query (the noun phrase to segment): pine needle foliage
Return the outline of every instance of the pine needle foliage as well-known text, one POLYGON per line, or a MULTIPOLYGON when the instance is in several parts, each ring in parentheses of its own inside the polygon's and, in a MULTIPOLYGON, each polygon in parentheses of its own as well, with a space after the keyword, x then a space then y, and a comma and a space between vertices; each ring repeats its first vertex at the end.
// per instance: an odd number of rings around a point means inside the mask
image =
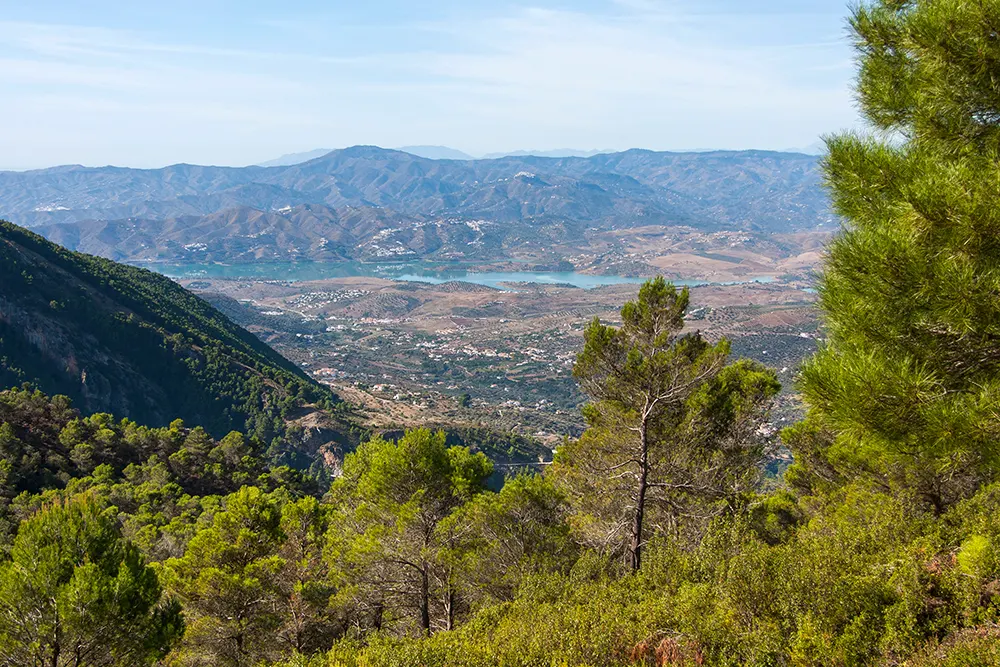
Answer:
POLYGON ((889 488, 911 488, 939 511, 971 493, 1000 469, 1000 207, 1000 3, 993 0, 881 0, 856 7, 850 20, 860 64, 856 95, 875 135, 845 134, 829 139, 825 170, 834 205, 844 220, 844 231, 831 245, 819 289, 828 332, 827 344, 804 369, 801 387, 811 409, 812 424, 790 434, 800 463, 790 479, 811 486, 861 473, 889 488))

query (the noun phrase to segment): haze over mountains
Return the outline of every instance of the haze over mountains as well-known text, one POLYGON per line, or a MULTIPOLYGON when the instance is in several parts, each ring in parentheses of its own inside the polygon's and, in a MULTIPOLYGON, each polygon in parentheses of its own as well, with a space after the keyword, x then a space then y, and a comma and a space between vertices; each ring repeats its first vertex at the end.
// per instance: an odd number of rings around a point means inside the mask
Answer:
MULTIPOLYGON (((477 157, 459 150, 445 146, 433 145, 414 145, 400 147, 396 149, 419 157, 431 159, 469 160, 480 159, 494 159, 513 156, 560 157, 588 157, 602 153, 616 152, 611 150, 588 150, 566 149, 544 150, 522 150, 490 153, 477 157)), ((288 166, 301 163, 324 156, 336 149, 325 148, 302 152, 285 154, 278 158, 260 163, 256 166, 270 167, 275 166, 288 166)))
POLYGON ((400 147, 398 150, 429 159, 440 159, 469 160, 476 159, 476 157, 459 150, 445 146, 425 145, 417 145, 400 147))
POLYGON ((127 260, 360 259, 432 256, 453 259, 495 258, 521 245, 577 242, 591 233, 650 226, 687 227, 703 231, 789 232, 815 229, 833 220, 821 182, 816 156, 761 151, 686 153, 669 153, 638 150, 581 157, 514 156, 477 160, 439 160, 371 146, 356 146, 287 166, 215 167, 181 164, 159 169, 66 166, 27 172, 0 172, 1 215, 70 248, 127 260))
POLYGON ((259 163, 254 166, 269 167, 290 166, 303 163, 323 156, 332 151, 333 149, 322 148, 309 151, 292 153, 286 154, 274 159, 259 163))

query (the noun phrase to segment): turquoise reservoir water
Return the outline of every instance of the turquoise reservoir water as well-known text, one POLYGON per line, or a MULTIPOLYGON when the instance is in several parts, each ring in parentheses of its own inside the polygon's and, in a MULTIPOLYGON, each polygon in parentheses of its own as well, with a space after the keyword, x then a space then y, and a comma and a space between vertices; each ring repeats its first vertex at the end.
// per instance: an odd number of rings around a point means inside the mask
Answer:
MULTIPOLYGON (((562 284, 587 289, 608 285, 645 282, 646 278, 593 275, 570 272, 472 272, 459 268, 439 265, 407 264, 316 263, 311 262, 291 263, 263 262, 259 263, 209 264, 179 264, 147 263, 139 265, 174 278, 216 278, 299 281, 362 276, 438 284, 453 281, 460 281, 501 288, 510 283, 562 284)), ((693 285, 708 284, 705 280, 674 280, 675 285, 693 285)), ((771 282, 773 278, 761 277, 754 282, 771 282)))

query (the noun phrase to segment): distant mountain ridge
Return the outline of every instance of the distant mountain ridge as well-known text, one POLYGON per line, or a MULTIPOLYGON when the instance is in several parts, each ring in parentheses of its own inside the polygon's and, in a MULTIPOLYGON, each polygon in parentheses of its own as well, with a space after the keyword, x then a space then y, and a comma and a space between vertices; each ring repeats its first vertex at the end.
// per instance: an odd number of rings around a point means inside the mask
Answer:
MULTIPOLYGON (((610 150, 588 150, 566 149, 544 150, 521 150, 489 153, 477 157, 459 150, 445 146, 435 145, 400 146, 397 150, 428 159, 472 160, 479 159, 495 159, 505 157, 522 157, 526 156, 545 157, 588 157, 603 153, 611 153, 616 151, 610 150)), ((280 166, 290 166, 321 157, 333 151, 335 149, 315 149, 315 150, 285 154, 275 159, 259 163, 255 166, 271 167, 280 166)))
MULTIPOLYGON (((446 146, 428 145, 401 146, 397 150, 428 159, 472 160, 476 158, 466 153, 446 146)), ((290 166, 303 163, 327 155, 336 149, 315 149, 315 150, 285 154, 275 159, 259 163, 254 166, 269 167, 290 166)))
POLYGON ((471 160, 476 158, 462 151, 445 146, 425 145, 402 146, 398 150, 429 159, 471 160))
POLYGON ((292 153, 286 154, 274 159, 259 163, 254 166, 269 167, 290 166, 321 157, 331 152, 334 149, 316 149, 311 151, 292 153))
POLYGON ((497 159, 505 157, 527 157, 525 156, 558 158, 569 157, 590 157, 604 153, 612 153, 617 151, 609 150, 586 150, 570 149, 539 150, 519 150, 507 152, 502 152, 490 153, 483 155, 481 159, 497 159))
MULTIPOLYGON (((764 151, 669 153, 640 150, 565 158, 516 156, 487 160, 426 159, 401 151, 361 145, 331 152, 300 164, 277 167, 214 167, 181 164, 154 170, 68 166, 36 171, 0 173, 0 214, 41 231, 69 247, 125 259, 148 257, 171 242, 192 245, 242 233, 233 223, 244 225, 246 236, 269 235, 282 244, 282 229, 295 232, 279 250, 281 255, 359 257, 375 234, 400 235, 399 243, 376 243, 370 254, 424 254, 427 247, 457 247, 475 255, 478 233, 497 224, 527 241, 582 234, 586 229, 609 230, 651 225, 684 226, 705 230, 791 231, 809 229, 833 220, 821 182, 818 157, 764 151), (325 244, 324 252, 296 246, 303 224, 312 224, 316 235, 309 243, 325 244), (449 227, 463 235, 448 233, 438 242, 429 230, 449 227), (135 225, 138 236, 128 241, 129 225, 135 225)), ((173 251, 161 257, 187 256, 173 251)))

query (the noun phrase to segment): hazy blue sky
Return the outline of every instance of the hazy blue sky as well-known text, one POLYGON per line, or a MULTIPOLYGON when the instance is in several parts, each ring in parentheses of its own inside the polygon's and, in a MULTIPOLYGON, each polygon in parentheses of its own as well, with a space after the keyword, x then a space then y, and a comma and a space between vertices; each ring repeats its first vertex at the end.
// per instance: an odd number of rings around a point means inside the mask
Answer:
POLYGON ((391 146, 441 143, 473 154, 520 149, 589 148, 783 148, 808 146, 822 134, 857 124, 851 89, 853 66, 845 31, 846 1, 837 0, 597 0, 519 2, 464 0, 255 1, 247 0, 0 0, 0 168, 27 168, 69 163, 157 166, 178 162, 242 165, 296 151, 361 144, 391 146))

